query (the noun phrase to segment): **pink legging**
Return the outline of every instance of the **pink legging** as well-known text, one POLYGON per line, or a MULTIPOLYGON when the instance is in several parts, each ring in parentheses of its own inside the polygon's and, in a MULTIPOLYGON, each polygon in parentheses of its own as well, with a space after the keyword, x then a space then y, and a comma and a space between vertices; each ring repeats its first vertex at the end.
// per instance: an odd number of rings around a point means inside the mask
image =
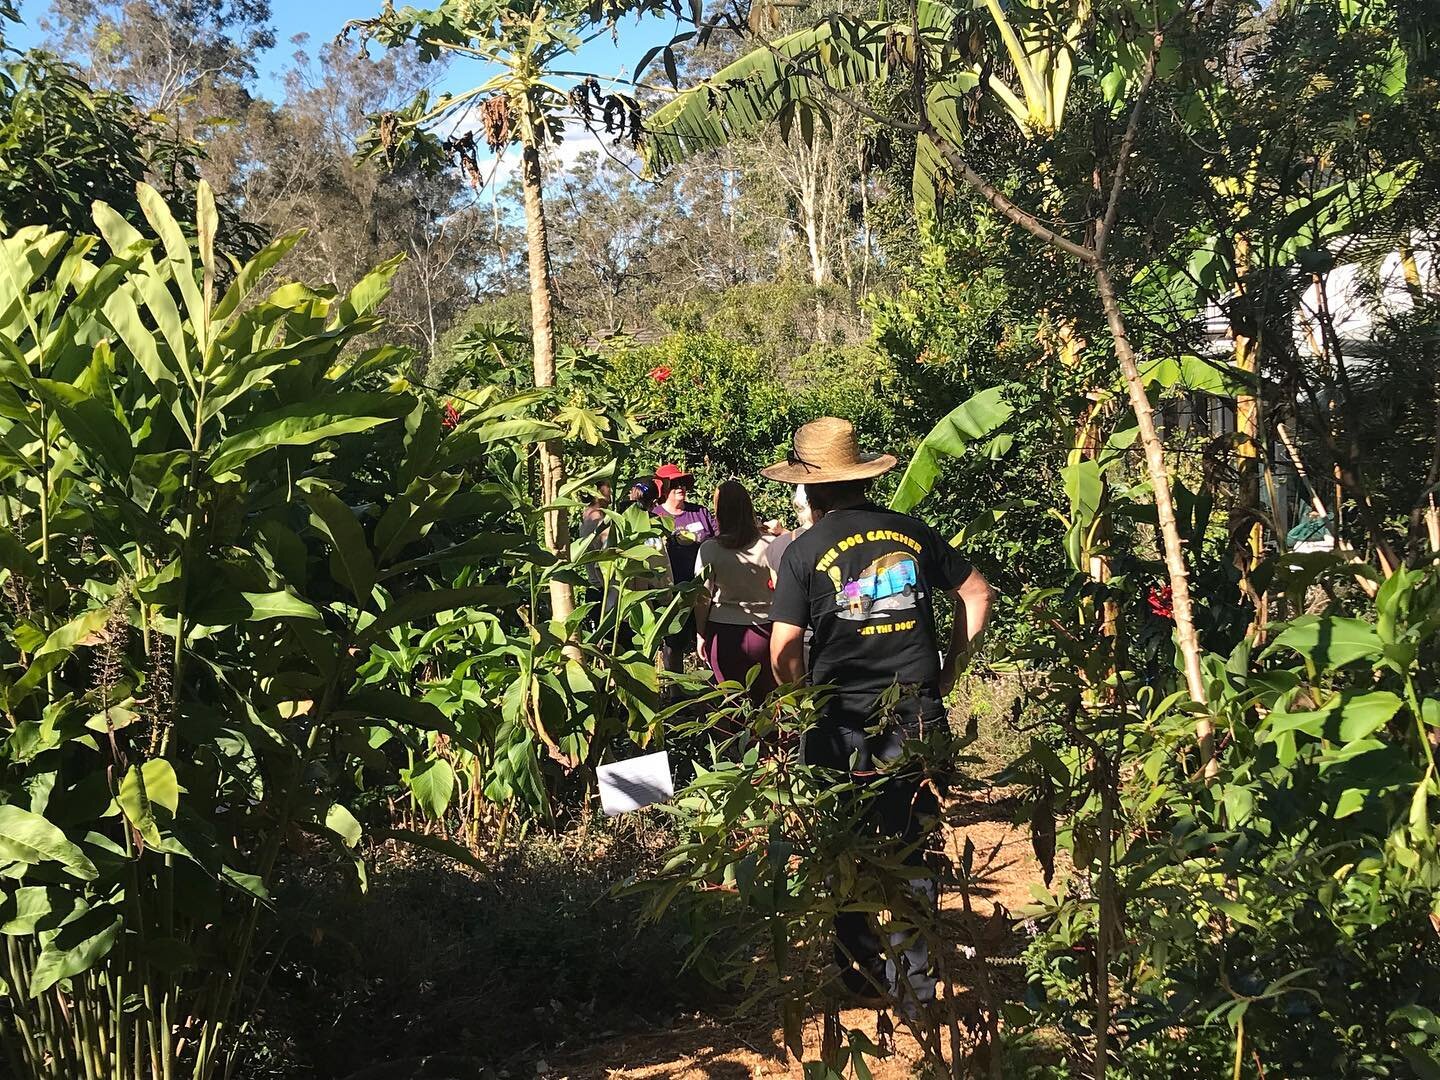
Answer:
POLYGON ((709 622, 704 633, 705 656, 717 680, 738 682, 744 685, 750 671, 758 665, 759 671, 750 687, 750 698, 758 705, 777 687, 770 662, 771 625, 767 623, 756 625, 744 625, 709 622))

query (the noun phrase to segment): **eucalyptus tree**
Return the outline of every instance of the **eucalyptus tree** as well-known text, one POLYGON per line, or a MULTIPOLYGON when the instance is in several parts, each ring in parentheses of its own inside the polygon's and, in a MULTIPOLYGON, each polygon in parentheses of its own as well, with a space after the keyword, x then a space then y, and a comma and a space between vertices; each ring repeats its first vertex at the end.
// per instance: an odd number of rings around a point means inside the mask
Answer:
MULTIPOLYGON (((882 127, 909 132, 917 138, 912 193, 918 211, 928 215, 955 185, 963 185, 1012 224, 1081 264, 1091 275, 1139 430, 1172 594, 1176 636, 1189 695, 1199 703, 1207 698, 1188 579, 1187 560, 1176 518, 1163 443, 1121 306, 1109 247, 1120 220, 1128 176, 1162 56, 1173 67, 1176 51, 1166 38, 1184 29, 1190 0, 1164 0, 1156 5, 1124 3, 1097 19, 1089 0, 1049 0, 1008 10, 997 0, 971 5, 932 0, 915 0, 897 16, 861 19, 832 15, 801 31, 771 40, 660 108, 648 120, 644 149, 651 168, 659 170, 777 122, 783 135, 812 139, 836 100, 857 108, 882 127), (997 107, 1012 120, 1027 142, 1050 140, 1061 130, 1082 47, 1110 122, 1125 118, 1123 133, 1104 160, 1096 160, 1084 194, 1071 200, 1041 179, 1041 211, 1027 210, 975 167, 963 149, 968 121, 981 106, 997 107), (856 98, 863 90, 888 84, 909 85, 910 118, 879 112, 856 98), (1074 239, 1067 225, 1045 216, 1048 209, 1066 210, 1068 200, 1084 215, 1084 234, 1074 239)), ((1211 754, 1211 724, 1202 717, 1196 728, 1205 758, 1211 754)))
POLYGON ((39 21, 51 47, 80 65, 94 84, 131 94, 149 111, 164 114, 179 136, 213 135, 217 117, 229 117, 248 100, 262 54, 276 45, 269 0, 53 0, 48 14, 39 21))
MULTIPOLYGON (((386 7, 377 17, 348 23, 345 31, 391 48, 415 46, 422 60, 462 59, 480 62, 492 74, 473 88, 433 99, 423 90, 405 108, 379 114, 361 151, 395 161, 416 155, 434 161, 452 158, 476 189, 484 184, 476 134, 497 158, 517 146, 525 218, 531 306, 534 380, 538 388, 556 385, 555 292, 550 270, 550 241, 544 197, 544 151, 563 141, 567 119, 591 128, 600 124, 613 139, 638 141, 641 125, 640 107, 632 98, 601 92, 599 80, 566 75, 563 64, 589 40, 615 31, 617 19, 628 12, 668 11, 662 0, 642 0, 638 3, 519 0, 452 0, 432 9, 386 7)), ((558 504, 567 474, 558 439, 539 449, 547 547, 559 556, 569 549, 568 519, 558 504)), ((550 586, 551 617, 563 621, 574 609, 573 586, 555 577, 550 586)))

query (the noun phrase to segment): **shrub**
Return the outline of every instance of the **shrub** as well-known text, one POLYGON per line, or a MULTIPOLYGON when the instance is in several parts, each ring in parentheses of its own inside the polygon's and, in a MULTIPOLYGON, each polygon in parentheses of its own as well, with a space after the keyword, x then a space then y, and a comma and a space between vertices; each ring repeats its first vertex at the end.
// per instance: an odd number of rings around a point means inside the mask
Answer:
POLYGON ((461 478, 499 442, 554 432, 548 425, 501 420, 495 407, 442 440, 442 410, 395 377, 410 357, 392 346, 346 351, 372 329, 398 259, 365 276, 347 296, 289 282, 256 299, 255 286, 299 239, 288 235, 267 247, 217 296, 214 201, 203 183, 196 199, 195 248, 154 189, 139 189, 150 238, 100 203, 94 221, 112 257, 92 262, 97 240, 26 227, 0 242, 0 536, 5 604, 0 619, 0 692, 8 722, 0 743, 0 923, 5 927, 3 1039, 21 1076, 150 1076, 183 1061, 197 1079, 216 1075, 235 1051, 235 1034, 273 966, 266 935, 270 887, 280 853, 308 836, 363 872, 360 822, 339 796, 382 732, 458 732, 437 705, 399 693, 362 673, 373 646, 394 632, 510 608, 519 595, 477 574, 458 588, 431 588, 428 569, 482 548, 488 572, 529 556, 513 531, 454 548, 455 526, 514 517, 505 492, 471 489, 461 478))
POLYGON ((837 415, 855 422, 862 445, 891 448, 895 442, 891 407, 887 399, 888 370, 866 351, 815 350, 795 369, 807 372, 803 386, 787 386, 760 348, 713 331, 673 333, 656 345, 634 345, 619 349, 612 358, 615 386, 656 433, 647 444, 640 461, 651 470, 663 461, 678 461, 695 472, 701 492, 708 492, 726 478, 737 477, 752 487, 761 516, 791 517, 786 489, 760 480, 759 469, 785 457, 797 427, 821 415, 837 415))

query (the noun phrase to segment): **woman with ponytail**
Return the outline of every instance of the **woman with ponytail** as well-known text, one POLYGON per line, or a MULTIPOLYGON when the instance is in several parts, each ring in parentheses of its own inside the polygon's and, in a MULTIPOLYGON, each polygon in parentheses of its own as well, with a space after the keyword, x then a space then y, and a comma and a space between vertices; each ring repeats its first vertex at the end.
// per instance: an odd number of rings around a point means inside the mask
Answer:
POLYGON ((773 538, 764 533, 756 517, 751 496, 742 483, 732 479, 720 485, 715 495, 715 513, 719 534, 701 544, 697 556, 696 571, 706 584, 697 601, 696 616, 701 651, 719 682, 735 682, 749 686, 749 695, 758 705, 775 687, 769 654, 772 587, 767 553, 773 538))

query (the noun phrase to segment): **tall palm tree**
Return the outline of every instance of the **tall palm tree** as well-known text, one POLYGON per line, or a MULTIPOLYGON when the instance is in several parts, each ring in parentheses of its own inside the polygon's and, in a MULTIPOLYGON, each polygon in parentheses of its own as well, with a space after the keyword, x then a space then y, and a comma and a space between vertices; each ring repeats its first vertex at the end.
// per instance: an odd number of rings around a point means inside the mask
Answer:
MULTIPOLYGON (((531 302, 534 382, 538 388, 554 386, 556 374, 555 293, 549 267, 549 239, 543 190, 543 149, 562 141, 568 118, 590 125, 597 110, 611 135, 638 137, 640 114, 632 99, 602 94, 595 79, 578 81, 560 73, 561 62, 598 35, 613 32, 616 20, 624 13, 670 10, 654 0, 629 3, 523 0, 452 0, 430 10, 406 7, 397 12, 388 0, 378 17, 348 23, 344 31, 392 48, 415 47, 423 60, 458 58, 483 62, 494 74, 468 91, 431 100, 424 91, 405 109, 377 116, 362 151, 387 157, 451 155, 475 188, 485 183, 478 159, 477 130, 497 159, 512 147, 519 147, 531 302), (449 132, 442 141, 434 132, 449 132)), ((558 555, 568 554, 570 540, 567 514, 556 506, 567 475, 560 441, 554 438, 538 446, 547 548, 558 555)), ((550 585, 551 619, 566 620, 574 610, 573 586, 552 575, 550 585)))

